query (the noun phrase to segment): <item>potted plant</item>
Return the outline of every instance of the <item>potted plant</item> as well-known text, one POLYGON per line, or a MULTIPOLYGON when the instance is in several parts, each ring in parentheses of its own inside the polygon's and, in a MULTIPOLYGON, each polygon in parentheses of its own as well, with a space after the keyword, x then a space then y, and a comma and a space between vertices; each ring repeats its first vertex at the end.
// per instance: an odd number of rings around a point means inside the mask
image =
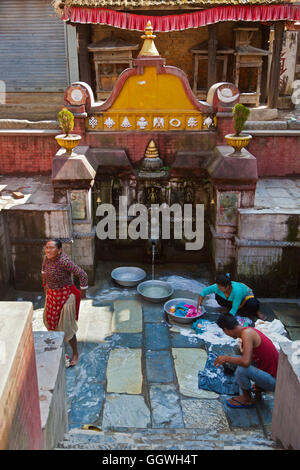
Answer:
POLYGON ((74 117, 73 113, 68 110, 67 108, 63 108, 58 114, 59 124, 64 133, 56 136, 55 138, 60 146, 66 149, 65 156, 71 156, 73 150, 79 143, 81 139, 81 136, 77 134, 73 134, 69 133, 74 129, 74 117))
POLYGON ((250 109, 240 103, 238 103, 233 107, 232 111, 234 123, 235 134, 229 134, 225 135, 225 139, 228 145, 232 146, 234 148, 234 152, 230 156, 243 156, 241 149, 247 146, 252 138, 252 136, 248 134, 242 135, 243 130, 250 113, 250 109))

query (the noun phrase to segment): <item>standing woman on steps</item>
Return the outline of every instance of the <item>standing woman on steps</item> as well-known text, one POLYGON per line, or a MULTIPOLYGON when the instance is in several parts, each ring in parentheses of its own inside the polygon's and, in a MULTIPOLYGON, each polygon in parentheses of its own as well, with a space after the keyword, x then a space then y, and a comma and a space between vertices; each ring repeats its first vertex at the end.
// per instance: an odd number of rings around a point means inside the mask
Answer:
POLYGON ((75 366, 78 362, 78 354, 76 333, 78 329, 77 323, 79 311, 80 300, 86 297, 86 290, 88 287, 88 277, 85 271, 75 264, 72 261, 67 255, 62 253, 62 244, 60 240, 52 239, 47 242, 45 248, 45 254, 42 265, 42 281, 46 297, 43 319, 47 330, 58 331, 63 331, 65 334, 64 340, 69 342, 72 349, 72 358, 69 366, 75 366), (80 282, 80 292, 73 283, 71 276, 72 274, 79 278, 80 282))

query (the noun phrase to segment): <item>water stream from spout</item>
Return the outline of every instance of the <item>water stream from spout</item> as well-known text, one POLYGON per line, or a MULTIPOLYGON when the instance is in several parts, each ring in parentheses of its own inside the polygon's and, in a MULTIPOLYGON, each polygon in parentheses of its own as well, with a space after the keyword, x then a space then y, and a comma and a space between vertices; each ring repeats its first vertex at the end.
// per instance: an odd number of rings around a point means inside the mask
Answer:
POLYGON ((154 280, 154 268, 155 252, 155 245, 153 242, 152 247, 152 280, 154 280))

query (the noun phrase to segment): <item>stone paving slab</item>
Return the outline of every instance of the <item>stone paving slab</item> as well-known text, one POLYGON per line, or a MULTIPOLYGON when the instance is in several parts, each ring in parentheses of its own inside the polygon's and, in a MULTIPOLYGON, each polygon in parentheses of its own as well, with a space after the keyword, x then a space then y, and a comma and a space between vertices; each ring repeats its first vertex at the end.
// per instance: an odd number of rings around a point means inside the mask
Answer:
POLYGON ((170 342, 168 328, 165 324, 147 323, 149 324, 145 324, 145 345, 146 349, 155 350, 159 350, 168 349, 170 346, 170 342))
POLYGON ((182 428, 184 427, 182 414, 178 392, 173 384, 168 385, 160 384, 155 385, 150 385, 150 399, 152 414, 152 428, 182 428))
POLYGON ((163 307, 164 306, 160 304, 158 305, 148 302, 143 303, 144 321, 146 323, 160 323, 165 320, 165 313, 163 307))
POLYGON ((67 373, 72 374, 73 370, 77 369, 78 373, 77 376, 79 380, 85 370, 88 372, 89 379, 94 382, 104 382, 106 379, 106 367, 108 359, 109 351, 107 348, 103 348, 101 344, 95 343, 86 343, 84 349, 83 347, 81 352, 79 349, 79 362, 77 367, 67 369, 67 373))
POLYGON ((196 428, 207 429, 208 431, 217 430, 221 432, 230 430, 227 419, 222 407, 218 400, 196 399, 186 399, 181 401, 182 406, 184 423, 186 428, 196 428))
POLYGON ((268 303, 268 305, 272 310, 277 318, 287 327, 300 327, 300 306, 296 303, 268 303))
POLYGON ((263 399, 261 402, 257 402, 256 406, 261 417, 263 423, 266 429, 269 429, 271 425, 272 421, 272 417, 274 405, 274 395, 273 393, 269 393, 267 394, 263 394, 263 399))
POLYGON ((275 318, 274 312, 273 311, 268 304, 261 302, 260 305, 260 310, 266 318, 266 321, 273 321, 275 318))
POLYGON ((114 347, 121 347, 138 348, 142 348, 143 342, 143 337, 142 333, 114 333, 110 338, 111 341, 114 347))
POLYGON ((181 334, 175 333, 171 333, 171 339, 172 347, 175 348, 200 348, 205 346, 205 341, 197 336, 196 335, 192 337, 190 336, 185 336, 181 334))
POLYGON ((72 429, 58 445, 58 449, 68 449, 111 450, 185 450, 207 450, 211 449, 228 450, 272 450, 278 447, 274 441, 266 439, 262 432, 250 430, 219 433, 215 431, 208 431, 204 428, 191 429, 185 429, 160 430, 156 429, 132 430, 127 432, 111 431, 103 431, 99 432, 91 431, 83 431, 79 429, 72 429))
POLYGON ((172 348, 172 353, 174 360, 176 373, 181 394, 188 397, 205 398, 218 398, 218 394, 209 391, 198 389, 198 372, 204 369, 207 358, 207 353, 203 350, 190 349, 186 348, 172 348))
POLYGON ((172 362, 171 355, 169 351, 146 351, 146 373, 148 382, 159 383, 169 383, 174 381, 173 365, 172 362))
POLYGON ((111 351, 109 357, 107 367, 107 392, 117 393, 140 394, 142 390, 142 379, 143 381, 141 366, 142 351, 139 349, 119 348, 111 351))
POLYGON ((111 327, 112 321, 112 312, 109 306, 93 306, 93 300, 87 299, 81 302, 79 316, 78 325, 77 340, 84 342, 105 342, 107 336, 110 336, 112 333, 111 327))
POLYGON ((72 428, 76 427, 80 427, 84 424, 90 424, 95 422, 99 418, 100 410, 101 412, 104 396, 104 389, 103 384, 97 383, 85 383, 81 385, 80 390, 73 400, 72 407, 69 418, 69 427, 72 428))
POLYGON ((135 333, 142 332, 142 310, 140 301, 130 300, 118 300, 114 302, 114 311, 112 321, 112 331, 115 333, 135 333))
POLYGON ((291 340, 294 341, 300 340, 300 327, 286 327, 286 329, 288 333, 291 340))
POLYGON ((259 427, 261 426, 257 412, 255 407, 250 409, 235 409, 228 407, 224 401, 232 396, 220 395, 220 400, 223 405, 223 408, 228 419, 232 427, 240 427, 244 428, 255 427, 259 427))
POLYGON ((150 426, 150 412, 142 396, 134 395, 107 395, 104 407, 103 415, 102 428, 104 429, 131 428, 146 428, 150 426))

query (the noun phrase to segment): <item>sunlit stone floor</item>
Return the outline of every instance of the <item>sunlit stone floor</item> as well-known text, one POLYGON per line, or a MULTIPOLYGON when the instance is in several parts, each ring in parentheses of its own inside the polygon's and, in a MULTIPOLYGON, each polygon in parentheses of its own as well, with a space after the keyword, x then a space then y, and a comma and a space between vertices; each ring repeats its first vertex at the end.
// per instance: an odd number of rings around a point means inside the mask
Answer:
MULTIPOLYGON (((83 448, 103 445, 109 448, 153 448, 170 449, 174 448, 191 449, 220 447, 223 441, 228 446, 234 445, 243 434, 244 440, 239 444, 241 448, 272 448, 276 445, 269 439, 273 405, 273 394, 265 394, 263 403, 250 410, 232 410, 225 405, 226 396, 198 389, 198 371, 204 369, 209 350, 219 354, 237 354, 233 345, 211 344, 201 339, 201 335, 193 335, 190 326, 178 329, 167 321, 162 305, 145 301, 139 296, 135 288, 123 288, 113 283, 109 275, 117 263, 103 263, 98 267, 97 284, 89 289, 87 299, 82 302, 79 317, 78 339, 80 358, 78 366, 66 370, 67 390, 67 402, 69 418, 69 433, 59 447, 64 448, 83 448), (83 425, 92 425, 101 432, 81 431, 83 425), (175 439, 172 445, 170 431, 175 439), (155 433, 149 436, 150 429, 155 433)), ((175 287, 173 297, 185 297, 196 299, 201 288, 213 281, 207 267, 167 265, 156 267, 155 278, 167 280, 175 287)), ((270 320, 278 317, 285 325, 292 339, 300 339, 300 308, 297 302, 282 303, 273 299, 271 303, 262 303, 262 310, 270 320)), ((11 300, 32 300, 34 305, 33 330, 45 330, 42 320, 44 297, 39 293, 18 292, 11 290, 8 294, 11 300)), ((214 299, 207 298, 205 318, 214 321, 220 313, 214 299)), ((151 278, 151 266, 139 265, 147 271, 151 278)), ((66 344, 66 352, 70 354, 70 347, 66 344)))

